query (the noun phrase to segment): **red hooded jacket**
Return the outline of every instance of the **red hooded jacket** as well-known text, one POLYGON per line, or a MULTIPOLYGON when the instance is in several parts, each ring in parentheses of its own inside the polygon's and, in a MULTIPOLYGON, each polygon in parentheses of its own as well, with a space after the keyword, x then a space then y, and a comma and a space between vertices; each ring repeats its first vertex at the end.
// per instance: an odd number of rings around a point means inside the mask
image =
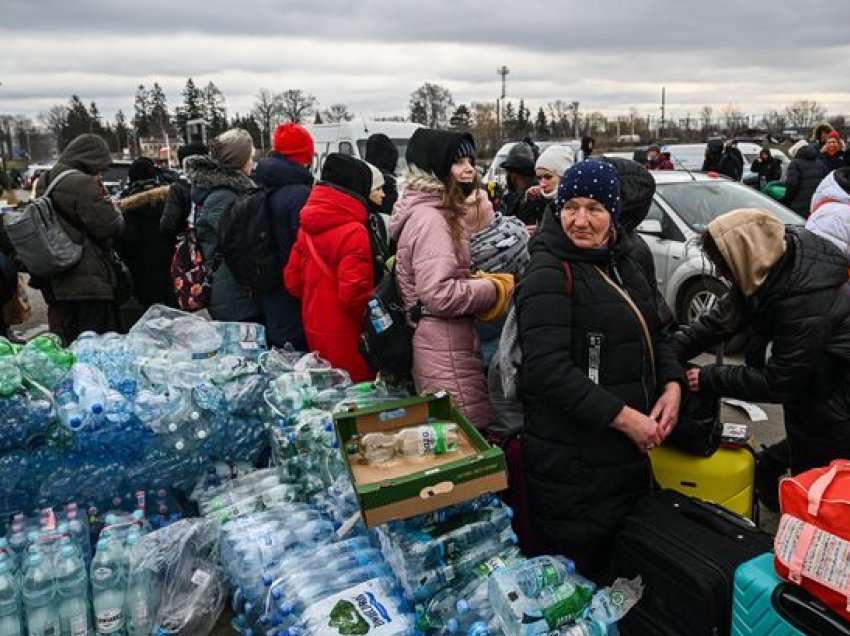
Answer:
POLYGON ((370 379, 374 376, 357 350, 367 303, 373 289, 373 263, 367 226, 367 211, 364 203, 355 197, 331 186, 319 184, 313 188, 301 212, 298 236, 284 271, 284 280, 287 290, 301 301, 302 319, 308 346, 336 367, 348 371, 355 383, 370 379), (317 262, 308 245, 308 236, 323 266, 317 262))

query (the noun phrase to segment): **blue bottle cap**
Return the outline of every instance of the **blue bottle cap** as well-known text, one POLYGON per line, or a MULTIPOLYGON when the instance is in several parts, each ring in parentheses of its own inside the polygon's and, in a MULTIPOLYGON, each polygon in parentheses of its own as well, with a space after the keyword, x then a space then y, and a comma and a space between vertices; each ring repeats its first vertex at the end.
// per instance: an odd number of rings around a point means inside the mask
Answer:
POLYGON ((283 597, 283 593, 281 589, 279 588, 274 588, 272 591, 272 596, 276 601, 280 601, 283 597))
POLYGON ((271 576, 267 574, 263 574, 262 577, 262 581, 264 585, 264 586, 268 587, 272 585, 273 580, 271 576))
POLYGON ((489 628, 485 622, 479 621, 472 624, 467 632, 467 636, 488 636, 490 632, 489 628))
POLYGON ((28 559, 29 566, 36 566, 42 563, 43 557, 41 553, 36 551, 31 553, 28 559))
POLYGON ((456 609, 459 614, 465 614, 470 611, 470 607, 468 602, 464 599, 459 599, 456 604, 456 609))
POLYGON ((104 409, 103 410, 103 405, 99 404, 100 403, 95 403, 91 405, 91 410, 93 414, 98 415, 102 414, 104 409))
POLYGON ((456 633, 459 629, 459 623, 457 619, 453 617, 448 620, 446 624, 446 628, 448 632, 452 634, 456 633))
POLYGON ((293 604, 286 602, 282 602, 278 607, 280 611, 283 616, 287 616, 292 613, 294 609, 293 604))

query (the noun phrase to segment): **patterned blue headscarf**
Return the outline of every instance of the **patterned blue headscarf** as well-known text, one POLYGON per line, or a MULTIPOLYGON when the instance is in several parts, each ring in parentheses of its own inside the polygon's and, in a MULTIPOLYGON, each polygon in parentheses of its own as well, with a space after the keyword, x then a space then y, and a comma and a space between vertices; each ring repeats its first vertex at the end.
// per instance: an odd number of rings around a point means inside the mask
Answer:
POLYGON ((580 197, 592 198, 602 203, 611 214, 615 225, 619 225, 621 206, 620 186, 619 177, 614 166, 606 162, 589 159, 574 165, 565 171, 559 184, 556 201, 556 213, 559 215, 565 203, 573 198, 580 197))

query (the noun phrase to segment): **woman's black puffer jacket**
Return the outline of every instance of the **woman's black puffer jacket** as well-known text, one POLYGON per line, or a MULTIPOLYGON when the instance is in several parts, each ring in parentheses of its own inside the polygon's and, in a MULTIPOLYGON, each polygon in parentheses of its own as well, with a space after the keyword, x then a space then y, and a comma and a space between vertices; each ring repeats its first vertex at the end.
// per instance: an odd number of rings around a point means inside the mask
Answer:
POLYGON ((550 546, 570 556, 593 559, 607 550, 607 542, 637 497, 650 487, 651 469, 647 458, 628 437, 610 426, 625 404, 648 414, 666 381, 683 381, 684 374, 667 337, 659 325, 656 288, 628 250, 618 251, 577 249, 566 236, 556 219, 549 219, 532 242, 532 261, 517 291, 517 317, 524 364, 520 370, 520 389, 527 419, 523 445, 533 515, 550 546), (640 309, 652 346, 632 305, 640 309), (589 362, 598 341, 599 365, 589 362), (595 365, 598 369, 597 382, 589 378, 595 365), (569 262, 570 286, 563 262, 569 262))
POLYGON ((772 343, 771 355, 763 368, 726 365, 710 365, 703 367, 700 377, 701 389, 719 395, 753 401, 783 403, 793 473, 824 465, 837 458, 850 458, 850 289, 847 260, 833 244, 803 229, 786 230, 786 252, 774 266, 766 281, 752 296, 732 303, 729 297, 716 309, 675 335, 679 357, 688 358, 714 345, 728 333, 748 324, 758 336, 772 343), (736 304, 732 326, 719 314, 736 304))

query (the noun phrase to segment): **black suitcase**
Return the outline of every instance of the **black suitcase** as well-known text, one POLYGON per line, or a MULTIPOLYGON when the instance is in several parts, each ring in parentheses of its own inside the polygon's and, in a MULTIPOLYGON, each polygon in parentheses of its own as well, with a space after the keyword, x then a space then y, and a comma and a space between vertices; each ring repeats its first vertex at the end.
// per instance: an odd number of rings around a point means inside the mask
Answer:
POLYGON ((804 634, 823 636, 850 636, 850 625, 803 589, 788 583, 783 583, 776 587, 771 598, 774 609, 784 619, 804 634))
POLYGON ((729 636, 730 630, 734 575, 738 566, 758 555, 773 550, 773 537, 757 528, 752 522, 721 507, 693 499, 671 490, 663 490, 650 494, 639 500, 615 539, 610 573, 612 578, 641 576, 645 585, 643 597, 622 621, 620 627, 622 635, 647 636, 729 636))

